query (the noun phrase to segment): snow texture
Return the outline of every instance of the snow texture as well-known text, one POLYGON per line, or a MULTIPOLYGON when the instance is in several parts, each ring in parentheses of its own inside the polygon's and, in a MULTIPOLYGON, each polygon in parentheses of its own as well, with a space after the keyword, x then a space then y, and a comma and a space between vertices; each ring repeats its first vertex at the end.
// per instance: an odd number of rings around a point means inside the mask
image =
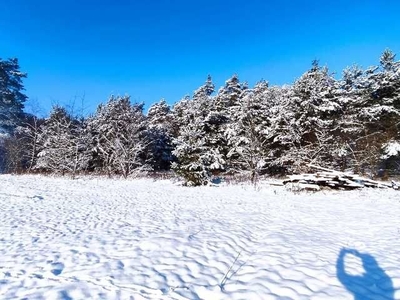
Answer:
POLYGON ((390 141, 388 144, 384 145, 384 150, 385 154, 381 157, 385 159, 386 159, 390 157, 399 156, 400 154, 400 143, 396 141, 390 141))
POLYGON ((348 192, 293 193, 280 186, 260 185, 258 189, 248 185, 189 188, 178 186, 169 181, 135 180, 117 180, 93 178, 77 179, 1 175, 0 180, 0 293, 2 299, 334 299, 400 299, 400 198, 397 191, 368 189, 348 192))

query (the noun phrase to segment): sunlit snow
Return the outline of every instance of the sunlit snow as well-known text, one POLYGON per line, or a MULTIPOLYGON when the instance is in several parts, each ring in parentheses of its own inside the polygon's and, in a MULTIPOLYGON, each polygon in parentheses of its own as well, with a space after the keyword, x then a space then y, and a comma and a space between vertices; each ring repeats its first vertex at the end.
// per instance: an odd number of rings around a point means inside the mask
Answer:
POLYGON ((191 188, 179 186, 171 181, 92 179, 78 179, 1 175, 0 181, 0 299, 336 299, 400 299, 400 199, 398 191, 364 189, 359 191, 345 192, 322 191, 315 193, 292 193, 283 187, 261 184, 255 188, 249 185, 191 188))

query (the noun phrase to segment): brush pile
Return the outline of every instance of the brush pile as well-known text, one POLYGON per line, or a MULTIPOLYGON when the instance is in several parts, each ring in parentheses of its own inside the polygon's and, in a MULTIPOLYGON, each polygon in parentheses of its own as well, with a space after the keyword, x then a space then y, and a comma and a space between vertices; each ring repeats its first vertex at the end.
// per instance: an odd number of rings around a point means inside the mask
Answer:
POLYGON ((311 168, 316 170, 316 173, 308 174, 291 175, 288 179, 283 181, 283 185, 292 184, 296 184, 299 189, 306 190, 319 190, 324 187, 333 189, 344 190, 349 190, 358 189, 366 187, 377 188, 392 188, 398 190, 400 189, 399 184, 393 181, 391 182, 383 182, 377 181, 349 173, 340 172, 328 169, 313 165, 310 165, 311 168))

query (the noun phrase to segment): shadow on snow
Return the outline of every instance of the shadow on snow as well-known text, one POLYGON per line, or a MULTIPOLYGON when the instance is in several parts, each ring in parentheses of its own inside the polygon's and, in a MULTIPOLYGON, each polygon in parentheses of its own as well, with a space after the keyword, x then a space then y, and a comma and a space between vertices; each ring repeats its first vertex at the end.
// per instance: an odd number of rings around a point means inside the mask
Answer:
POLYGON ((379 295, 379 299, 394 300, 394 292, 393 283, 391 279, 378 264, 376 260, 372 255, 365 253, 361 253, 356 250, 343 248, 340 252, 336 263, 337 273, 337 277, 343 286, 354 295, 354 300, 359 300, 376 299, 379 295), (364 270, 363 274, 357 275, 353 275, 346 272, 345 267, 345 256, 353 256, 360 259, 364 270))

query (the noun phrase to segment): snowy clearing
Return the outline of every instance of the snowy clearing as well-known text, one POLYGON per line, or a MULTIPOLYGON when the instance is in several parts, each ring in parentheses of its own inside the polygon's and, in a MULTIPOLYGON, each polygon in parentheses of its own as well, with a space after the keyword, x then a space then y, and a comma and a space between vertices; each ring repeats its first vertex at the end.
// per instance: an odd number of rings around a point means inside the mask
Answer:
POLYGON ((326 192, 293 194, 282 187, 264 185, 256 190, 250 186, 232 186, 189 188, 174 185, 171 181, 91 179, 76 179, 1 175, 0 183, 0 298, 5 299, 283 299, 400 299, 400 193, 392 190, 377 190, 367 189, 349 192, 326 192))

